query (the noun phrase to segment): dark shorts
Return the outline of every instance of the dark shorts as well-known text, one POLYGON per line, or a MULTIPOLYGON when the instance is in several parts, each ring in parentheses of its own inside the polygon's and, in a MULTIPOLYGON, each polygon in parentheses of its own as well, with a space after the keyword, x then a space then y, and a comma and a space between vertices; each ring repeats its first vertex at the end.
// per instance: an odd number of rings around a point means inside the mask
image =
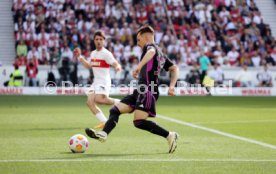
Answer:
POLYGON ((151 91, 146 92, 148 93, 143 94, 139 94, 137 90, 134 90, 133 94, 127 96, 122 99, 121 102, 122 103, 126 104, 133 108, 133 112, 135 110, 140 110, 148 113, 150 117, 155 117, 156 115, 156 111, 155 104, 158 99, 159 95, 160 94, 152 94, 151 91))

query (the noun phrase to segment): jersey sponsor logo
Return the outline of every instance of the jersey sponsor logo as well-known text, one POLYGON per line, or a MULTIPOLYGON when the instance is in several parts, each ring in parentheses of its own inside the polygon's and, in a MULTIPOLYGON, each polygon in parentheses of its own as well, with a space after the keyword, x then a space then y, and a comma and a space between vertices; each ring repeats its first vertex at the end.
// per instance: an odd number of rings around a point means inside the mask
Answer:
POLYGON ((104 60, 93 58, 91 60, 91 65, 92 67, 103 68, 110 68, 110 65, 104 60))

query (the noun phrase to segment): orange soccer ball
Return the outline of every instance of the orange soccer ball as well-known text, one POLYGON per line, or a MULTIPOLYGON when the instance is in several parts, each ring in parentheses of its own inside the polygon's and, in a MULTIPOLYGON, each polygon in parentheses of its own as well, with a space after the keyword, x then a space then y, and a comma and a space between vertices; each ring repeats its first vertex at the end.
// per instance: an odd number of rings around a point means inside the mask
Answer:
POLYGON ((87 138, 83 135, 79 134, 77 134, 73 136, 69 139, 69 146, 70 150, 74 153, 84 153, 88 148, 88 143, 89 145, 87 138))

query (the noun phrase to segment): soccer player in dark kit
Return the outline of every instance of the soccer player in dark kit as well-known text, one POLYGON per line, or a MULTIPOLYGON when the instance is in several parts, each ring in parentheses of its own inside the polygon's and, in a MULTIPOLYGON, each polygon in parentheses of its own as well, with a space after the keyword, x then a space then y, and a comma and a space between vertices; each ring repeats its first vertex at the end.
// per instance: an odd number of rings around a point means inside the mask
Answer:
POLYGON ((110 114, 109 119, 106 123, 102 131, 97 132, 90 128, 86 128, 86 134, 90 137, 98 140, 102 142, 105 142, 109 133, 114 129, 119 120, 119 116, 124 113, 134 112, 134 119, 133 123, 135 127, 149 132, 163 137, 167 139, 169 146, 169 153, 173 153, 177 146, 177 140, 179 135, 175 132, 170 132, 162 127, 151 121, 146 119, 149 117, 155 117, 156 113, 155 104, 158 99, 159 95, 158 88, 159 80, 159 76, 161 69, 163 69, 170 72, 170 84, 168 92, 168 95, 173 96, 175 95, 175 87, 178 77, 179 71, 177 66, 173 64, 171 60, 166 57, 162 52, 160 48, 155 44, 154 39, 154 31, 152 27, 148 26, 143 26, 138 30, 137 35, 137 44, 141 47, 143 51, 140 62, 134 70, 133 69, 132 75, 136 78, 138 78, 138 88, 134 90, 133 94, 129 95, 124 98, 110 110, 110 114))

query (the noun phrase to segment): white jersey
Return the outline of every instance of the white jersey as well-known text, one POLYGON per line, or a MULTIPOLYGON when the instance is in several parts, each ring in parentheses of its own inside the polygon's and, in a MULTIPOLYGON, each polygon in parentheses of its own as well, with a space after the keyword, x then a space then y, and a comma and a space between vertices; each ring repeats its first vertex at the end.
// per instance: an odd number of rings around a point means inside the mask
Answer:
POLYGON ((94 76, 94 84, 99 84, 104 85, 111 86, 110 67, 115 61, 116 63, 116 61, 112 53, 105 48, 104 47, 99 51, 95 50, 91 52, 91 54, 89 60, 88 60, 92 67, 93 72, 94 76))

